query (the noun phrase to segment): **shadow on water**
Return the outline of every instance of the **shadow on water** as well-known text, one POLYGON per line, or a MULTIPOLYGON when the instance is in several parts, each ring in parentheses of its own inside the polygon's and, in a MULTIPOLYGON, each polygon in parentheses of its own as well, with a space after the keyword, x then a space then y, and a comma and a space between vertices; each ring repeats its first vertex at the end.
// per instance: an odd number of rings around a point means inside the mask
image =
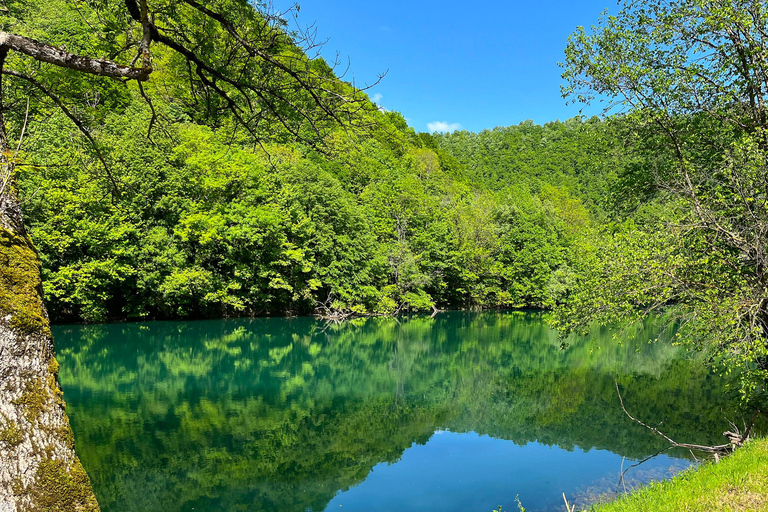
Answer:
MULTIPOLYGON (((619 406, 613 381, 618 377, 628 408, 651 425, 661 424, 670 437, 701 443, 718 443, 727 419, 740 418, 720 378, 707 372, 703 365, 667 343, 648 343, 657 333, 651 322, 638 330, 634 339, 618 345, 605 330, 562 351, 557 336, 537 313, 455 313, 428 317, 364 319, 329 326, 310 318, 169 322, 55 327, 63 388, 79 452, 104 511, 246 510, 250 511, 395 510, 412 511, 489 510, 501 503, 511 510, 517 494, 529 510, 559 510, 563 491, 584 503, 616 491, 620 469, 665 447, 661 441, 625 417, 619 406)), ((628 473, 628 485, 665 477, 692 464, 691 454, 669 452, 628 473)))

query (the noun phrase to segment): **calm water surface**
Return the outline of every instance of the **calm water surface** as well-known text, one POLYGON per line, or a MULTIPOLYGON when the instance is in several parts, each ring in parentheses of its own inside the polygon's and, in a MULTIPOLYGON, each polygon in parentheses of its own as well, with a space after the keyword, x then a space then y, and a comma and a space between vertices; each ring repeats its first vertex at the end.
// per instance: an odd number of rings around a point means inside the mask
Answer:
MULTIPOLYGON (((538 313, 446 313, 434 318, 366 319, 330 326, 310 318, 135 323, 92 326, 59 326, 54 329, 63 386, 79 454, 105 512, 138 511, 322 511, 487 512, 501 504, 508 512, 516 510, 516 495, 529 511, 563 510, 562 492, 580 504, 617 492, 620 471, 665 447, 658 439, 626 418, 619 406, 614 383, 617 377, 630 412, 652 425, 660 424, 671 437, 699 443, 719 442, 725 417, 738 418, 719 378, 709 375, 702 365, 668 344, 647 342, 657 335, 651 325, 637 331, 635 339, 619 345, 604 331, 564 349, 538 313)), ((627 486, 668 476, 692 464, 691 454, 667 452, 627 472, 627 486)))

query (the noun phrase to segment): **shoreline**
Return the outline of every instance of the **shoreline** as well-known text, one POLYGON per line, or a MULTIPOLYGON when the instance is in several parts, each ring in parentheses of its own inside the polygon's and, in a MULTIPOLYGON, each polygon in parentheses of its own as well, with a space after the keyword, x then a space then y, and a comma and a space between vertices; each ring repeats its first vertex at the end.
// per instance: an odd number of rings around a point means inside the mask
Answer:
POLYGON ((718 462, 708 461, 693 469, 684 471, 671 479, 654 482, 607 503, 593 505, 588 512, 631 512, 696 511, 701 510, 712 511, 753 512, 768 511, 768 438, 752 439, 743 446, 718 462))

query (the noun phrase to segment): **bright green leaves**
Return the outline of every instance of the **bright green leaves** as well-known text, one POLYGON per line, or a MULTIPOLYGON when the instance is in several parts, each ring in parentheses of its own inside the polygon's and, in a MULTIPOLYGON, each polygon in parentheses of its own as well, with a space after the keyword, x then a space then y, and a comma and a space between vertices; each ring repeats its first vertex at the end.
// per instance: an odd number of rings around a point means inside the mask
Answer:
POLYGON ((679 324, 678 339, 706 353, 724 369, 741 373, 744 397, 758 405, 768 398, 768 255, 768 210, 765 205, 767 165, 766 157, 768 44, 765 31, 768 15, 765 2, 757 0, 722 2, 711 0, 650 0, 625 2, 617 16, 606 16, 589 31, 579 30, 570 38, 566 53, 564 94, 582 102, 603 95, 626 107, 627 146, 635 161, 625 168, 620 185, 635 224, 625 224, 596 244, 597 250, 568 306, 567 321, 582 325, 592 319, 636 319, 649 310, 665 308, 679 324))
POLYGON ((768 86, 761 77, 768 45, 763 28, 768 21, 768 14, 763 2, 756 0, 743 0, 725 3, 712 0, 688 0, 680 2, 665 0, 625 1, 620 11, 614 16, 605 15, 589 31, 581 27, 569 38, 563 76, 569 84, 563 88, 563 95, 576 101, 589 102, 602 97, 633 111, 643 110, 666 119, 677 115, 706 112, 745 126, 754 126, 761 123, 762 102, 768 86), (745 108, 732 108, 740 104, 745 108))
POLYGON ((446 150, 414 146, 406 132, 391 140, 393 126, 382 126, 379 139, 361 139, 364 150, 352 148, 337 161, 285 145, 269 145, 269 157, 232 142, 232 133, 173 119, 171 106, 158 102, 154 107, 164 114, 148 145, 141 124, 148 113, 141 103, 127 106, 134 116, 109 115, 99 134, 123 194, 116 200, 103 191, 108 182, 96 166, 75 167, 70 156, 83 154, 68 146, 57 125, 36 124, 30 148, 58 166, 30 168, 23 183, 30 200, 27 208, 46 268, 46 290, 53 314, 63 318, 95 320, 144 316, 189 317, 293 312, 308 313, 321 303, 332 309, 360 313, 393 313, 399 311, 430 311, 434 307, 548 306, 564 298, 570 285, 568 251, 575 238, 590 224, 590 216, 580 200, 566 189, 550 185, 509 189, 499 193, 475 191, 444 172, 444 161, 459 165, 446 150))
MULTIPOLYGON (((317 120, 326 136, 326 155, 291 141, 290 130, 312 130, 310 120, 294 118, 280 98, 272 97, 274 109, 290 126, 282 126, 266 113, 258 129, 262 144, 254 147, 253 138, 214 95, 203 95, 198 76, 188 80, 185 60, 155 44, 152 79, 143 86, 151 106, 137 88, 119 86, 119 94, 97 80, 90 91, 110 101, 87 107, 98 153, 63 114, 34 101, 25 148, 32 167, 23 167, 22 186, 27 214, 45 266, 46 292, 54 318, 95 320, 144 317, 193 317, 311 312, 320 305, 341 311, 363 313, 430 310, 434 307, 548 306, 566 296, 570 283, 568 248, 591 221, 583 202, 587 182, 604 184, 605 164, 593 165, 591 155, 608 154, 613 142, 599 122, 577 120, 537 127, 531 123, 481 136, 462 135, 450 141, 412 131, 400 114, 371 109, 359 111, 362 129, 345 130, 327 118, 317 120), (482 165, 468 169, 466 159, 483 156, 482 165), (510 181, 522 186, 508 191, 510 181)), ((221 27, 189 6, 168 1, 155 21, 161 29, 190 25, 187 42, 199 44, 200 57, 220 71, 243 65, 243 78, 266 78, 300 110, 312 107, 313 100, 290 85, 277 64, 308 65, 315 78, 331 74, 325 63, 307 61, 289 41, 277 33, 268 51, 276 62, 243 59, 240 47, 222 54, 220 44, 228 38, 221 27)), ((223 0, 207 5, 241 19, 244 37, 256 37, 259 28, 273 30, 245 4, 223 0)), ((98 6, 87 4, 81 20, 67 10, 52 31, 80 33, 85 51, 90 36, 98 43, 104 34, 87 34, 84 25, 98 6)), ((108 14, 102 21, 116 38, 128 21, 108 14)), ((330 78, 322 83, 326 91, 349 92, 330 78)), ((42 27, 50 16, 41 10, 29 19, 42 27)), ((594 208, 602 194, 592 192, 584 202, 594 208)), ((77 83, 71 89, 82 92, 89 82, 77 83)), ((233 85, 219 81, 218 85, 230 93, 233 85)), ((264 97, 253 108, 267 108, 264 97)), ((247 98, 238 92, 238 105, 247 98)))
MULTIPOLYGON (((109 153, 123 192, 116 204, 102 191, 103 181, 93 181, 89 168, 79 169, 74 166, 29 169, 24 183, 31 196, 28 211, 46 266, 46 292, 55 316, 93 320, 139 316, 214 316, 263 312, 312 311, 316 301, 333 293, 352 306, 375 300, 377 279, 371 272, 374 239, 363 211, 333 177, 304 160, 289 147, 274 147, 269 159, 232 145, 226 135, 202 126, 183 123, 164 126, 153 135, 154 145, 141 141, 144 132, 135 129, 140 120, 113 115, 102 129, 102 138, 111 142, 109 153)), ((33 133, 37 153, 68 163, 66 142, 37 124, 33 133)))

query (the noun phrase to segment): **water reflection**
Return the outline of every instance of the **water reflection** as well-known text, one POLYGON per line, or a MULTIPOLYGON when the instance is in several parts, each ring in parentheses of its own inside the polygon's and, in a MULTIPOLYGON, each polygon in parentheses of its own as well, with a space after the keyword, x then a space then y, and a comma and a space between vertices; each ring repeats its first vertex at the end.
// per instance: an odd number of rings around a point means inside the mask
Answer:
MULTIPOLYGON (((338 495, 331 501, 326 510, 354 510, 377 512, 412 510, 451 512, 490 511, 494 502, 509 504, 507 511, 514 510, 517 498, 531 511, 561 511, 564 507, 561 492, 568 492, 569 501, 581 506, 615 490, 622 461, 621 457, 606 450, 571 450, 534 443, 520 446, 512 442, 471 433, 458 434, 440 430, 424 446, 416 445, 406 450, 396 465, 380 464, 375 466, 364 482, 338 495)), ((630 473, 626 485, 630 486, 640 478, 645 480, 666 478, 685 468, 689 462, 664 455, 655 458, 641 469, 630 473)))
MULTIPOLYGON (((536 313, 449 313, 434 318, 368 319, 328 326, 309 318, 173 322, 87 326, 60 326, 55 329, 62 381, 79 453, 104 511, 246 510, 250 511, 395 510, 489 510, 501 504, 511 511, 518 493, 529 511, 557 509, 562 491, 585 499, 615 489, 623 457, 626 466, 664 447, 659 440, 628 420, 619 409, 613 380, 618 377, 629 410, 651 424, 662 423, 672 437, 705 443, 719 441, 724 417, 736 418, 719 379, 669 344, 648 344, 656 334, 652 324, 638 331, 634 340, 617 345, 606 331, 563 351, 556 336, 536 313)), ((671 454, 640 467, 630 477, 641 480, 663 476, 690 463, 685 454, 671 454)))

